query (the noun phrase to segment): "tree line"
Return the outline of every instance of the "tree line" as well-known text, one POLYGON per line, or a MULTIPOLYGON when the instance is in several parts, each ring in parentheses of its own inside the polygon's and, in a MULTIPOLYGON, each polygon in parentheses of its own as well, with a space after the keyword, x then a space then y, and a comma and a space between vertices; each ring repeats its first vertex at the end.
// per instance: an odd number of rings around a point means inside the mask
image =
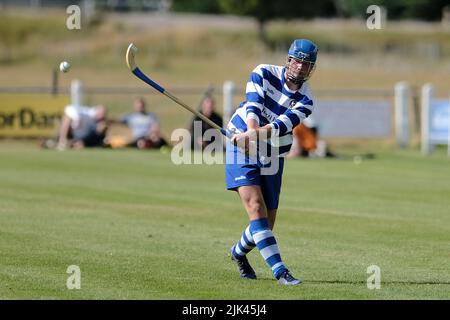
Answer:
POLYGON ((450 0, 318 0, 314 1, 308 0, 222 0, 171 0, 171 10, 178 12, 192 12, 218 14, 234 14, 238 15, 251 16, 262 22, 274 19, 281 19, 327 17, 339 17, 343 18, 360 17, 366 17, 366 8, 371 5, 378 5, 387 8, 388 19, 396 20, 399 19, 413 19, 429 21, 435 21, 441 19, 443 7, 450 5, 450 0))

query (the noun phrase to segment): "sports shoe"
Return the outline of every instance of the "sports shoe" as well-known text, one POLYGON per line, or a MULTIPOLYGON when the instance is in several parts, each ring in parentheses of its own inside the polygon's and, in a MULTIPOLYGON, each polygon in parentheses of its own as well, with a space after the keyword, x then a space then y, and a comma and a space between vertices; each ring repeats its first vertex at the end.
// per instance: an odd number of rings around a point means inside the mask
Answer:
POLYGON ((297 285, 302 283, 302 281, 295 278, 290 274, 289 270, 285 270, 278 278, 278 283, 282 285, 297 285))
POLYGON ((231 260, 235 262, 237 265, 239 269, 240 275, 242 278, 249 279, 256 279, 256 275, 255 272, 249 263, 247 258, 248 257, 244 256, 240 258, 239 259, 234 257, 233 253, 234 245, 230 250, 231 260))

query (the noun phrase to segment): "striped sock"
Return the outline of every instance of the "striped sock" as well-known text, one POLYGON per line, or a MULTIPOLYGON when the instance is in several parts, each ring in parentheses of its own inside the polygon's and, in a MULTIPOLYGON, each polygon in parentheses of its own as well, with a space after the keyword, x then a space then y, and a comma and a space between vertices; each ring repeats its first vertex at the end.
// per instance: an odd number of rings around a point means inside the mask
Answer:
POLYGON ((271 269, 276 279, 283 271, 288 270, 282 261, 280 254, 278 246, 275 238, 272 232, 269 227, 268 220, 267 218, 263 218, 259 219, 250 221, 250 231, 253 237, 255 243, 262 256, 271 269))
POLYGON ((250 252, 256 245, 250 232, 250 224, 245 230, 241 237, 240 241, 233 247, 233 251, 232 253, 234 257, 238 259, 243 256, 244 256, 250 252))

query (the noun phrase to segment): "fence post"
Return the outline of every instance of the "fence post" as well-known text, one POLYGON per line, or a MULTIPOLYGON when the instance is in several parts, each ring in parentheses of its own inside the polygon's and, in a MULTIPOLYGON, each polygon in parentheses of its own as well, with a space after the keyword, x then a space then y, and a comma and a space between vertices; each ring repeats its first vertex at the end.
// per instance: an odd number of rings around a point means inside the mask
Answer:
POLYGON ((224 127, 226 127, 232 115, 234 109, 233 100, 235 92, 235 86, 233 82, 231 81, 226 81, 223 86, 223 121, 224 127))
POLYGON ((425 155, 430 154, 431 150, 431 145, 429 139, 429 107, 431 103, 432 98, 434 94, 434 88, 431 83, 427 83, 422 87, 421 96, 421 109, 422 107, 421 114, 421 152, 425 155))
POLYGON ((58 79, 59 77, 59 73, 57 69, 55 67, 52 71, 52 95, 57 96, 59 92, 59 83, 58 79))
POLYGON ((77 79, 71 81, 71 104, 75 106, 81 106, 82 104, 82 100, 83 96, 82 87, 81 81, 77 79))
POLYGON ((407 82, 400 82, 395 85, 395 126, 397 142, 400 147, 403 148, 407 147, 409 143, 409 110, 410 92, 410 88, 407 82))
POLYGON ((84 26, 89 25, 90 21, 91 22, 95 15, 96 6, 95 1, 87 0, 83 0, 81 4, 82 6, 83 13, 82 17, 84 18, 83 21, 84 26))

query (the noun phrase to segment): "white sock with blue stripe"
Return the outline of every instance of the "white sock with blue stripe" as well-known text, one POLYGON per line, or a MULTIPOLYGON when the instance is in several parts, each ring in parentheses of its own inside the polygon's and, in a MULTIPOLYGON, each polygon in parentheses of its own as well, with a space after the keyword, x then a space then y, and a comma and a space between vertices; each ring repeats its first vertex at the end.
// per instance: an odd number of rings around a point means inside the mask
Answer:
POLYGON ((268 218, 260 218, 262 219, 252 220, 250 223, 249 229, 255 243, 262 256, 271 269, 275 277, 278 278, 279 275, 287 269, 282 260, 280 255, 278 246, 275 238, 272 232, 269 227, 268 218))
POLYGON ((239 259, 239 258, 244 256, 250 252, 256 245, 253 239, 253 237, 250 231, 250 224, 245 230, 241 237, 240 241, 233 247, 233 251, 232 253, 235 258, 239 259))

